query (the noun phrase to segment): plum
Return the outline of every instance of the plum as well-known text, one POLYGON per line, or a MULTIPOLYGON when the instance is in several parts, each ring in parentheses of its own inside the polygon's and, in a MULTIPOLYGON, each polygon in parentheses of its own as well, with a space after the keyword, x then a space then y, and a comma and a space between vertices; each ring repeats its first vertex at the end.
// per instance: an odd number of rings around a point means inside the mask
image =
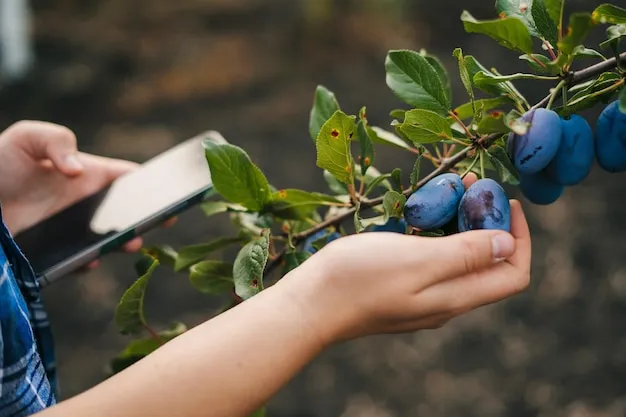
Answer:
POLYGON ((377 225, 372 228, 372 232, 392 232, 405 234, 407 226, 406 221, 403 219, 391 217, 384 225, 377 225))
POLYGON ((460 232, 485 229, 510 231, 511 220, 510 217, 510 205, 509 200, 503 188, 496 181, 486 178, 477 181, 468 188, 461 199, 458 210, 458 227, 460 232))
POLYGON ((525 197, 531 202, 538 205, 549 205, 556 201, 562 194, 565 187, 549 177, 545 171, 544 171, 531 175, 526 175, 520 174, 520 189, 525 197))
POLYGON ((595 147, 598 163, 605 171, 613 173, 626 171, 626 114, 620 111, 618 101, 614 101, 604 109, 598 119, 596 127, 596 136, 595 147))
POLYGON ((438 176, 430 180, 422 187, 414 192, 407 200, 404 210, 404 216, 408 224, 416 228, 423 230, 430 230, 437 229, 448 223, 456 214, 459 202, 463 195, 464 191, 464 187, 461 179, 459 175, 451 173, 447 173, 438 176))
POLYGON ((578 115, 572 115, 569 119, 561 118, 562 130, 562 135, 559 148, 554 158, 546 169, 551 178, 560 184, 565 186, 578 184, 586 178, 591 170, 595 156, 594 140, 592 130, 588 122, 582 117, 578 115))
POLYGON ((525 122, 530 123, 527 133, 524 135, 518 135, 513 132, 509 133, 508 147, 510 155, 518 171, 524 174, 534 174, 544 169, 552 160, 556 154, 560 144, 562 133, 562 126, 558 114, 553 111, 540 108, 535 110, 531 110, 523 115, 521 119, 525 122))
MULTIPOLYGON (((312 254, 316 254, 317 250, 312 244, 321 239, 328 234, 326 230, 322 230, 308 237, 305 242, 303 250, 312 254)), ((341 237, 342 236, 338 232, 334 232, 327 235, 326 244, 327 244, 341 237)))

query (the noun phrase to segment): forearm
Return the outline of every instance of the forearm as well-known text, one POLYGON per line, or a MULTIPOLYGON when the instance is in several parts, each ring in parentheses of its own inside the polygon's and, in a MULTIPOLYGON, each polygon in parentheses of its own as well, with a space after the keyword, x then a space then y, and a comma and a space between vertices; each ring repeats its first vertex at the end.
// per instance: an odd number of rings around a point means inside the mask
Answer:
MULTIPOLYGON (((285 295, 284 288, 279 285, 263 292, 240 305, 174 339, 143 360, 88 391, 41 413, 41 417, 66 416, 149 416, 154 417, 247 416, 260 407, 326 346, 308 324, 307 312, 285 295)), ((293 277, 304 280, 311 277, 293 277)))

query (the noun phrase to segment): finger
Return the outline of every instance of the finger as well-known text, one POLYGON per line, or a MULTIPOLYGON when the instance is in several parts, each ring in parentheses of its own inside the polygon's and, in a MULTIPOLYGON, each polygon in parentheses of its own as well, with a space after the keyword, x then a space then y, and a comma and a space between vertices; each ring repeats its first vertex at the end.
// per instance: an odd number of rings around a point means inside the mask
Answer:
POLYGON ((132 253, 137 252, 143 247, 143 240, 139 237, 137 237, 126 243, 123 247, 124 251, 132 253))
POLYGON ((518 268, 524 268, 529 275, 530 271, 531 257, 532 252, 530 230, 520 202, 516 200, 510 200, 511 214, 511 233, 514 237, 516 241, 516 252, 506 261, 518 268))
POLYGON ((463 178, 463 182, 465 189, 467 189, 478 180, 478 178, 476 174, 472 172, 470 172, 463 178))
POLYGON ((420 250, 427 261, 428 269, 423 276, 426 286, 445 280, 457 277, 481 270, 503 261, 514 254, 516 241, 512 235, 500 230, 475 230, 429 240, 427 246, 421 241, 420 250))
POLYGON ((85 164, 95 171, 100 172, 102 176, 101 180, 105 183, 109 183, 124 175, 136 170, 140 165, 134 162, 124 160, 109 158, 88 154, 81 154, 81 158, 83 159, 85 164))
POLYGON ((26 121, 16 124, 10 128, 14 133, 9 136, 15 139, 18 146, 34 159, 39 160, 50 160, 57 169, 66 176, 73 176, 81 173, 84 168, 77 149, 76 137, 74 133, 66 127, 51 123, 35 121, 26 121))

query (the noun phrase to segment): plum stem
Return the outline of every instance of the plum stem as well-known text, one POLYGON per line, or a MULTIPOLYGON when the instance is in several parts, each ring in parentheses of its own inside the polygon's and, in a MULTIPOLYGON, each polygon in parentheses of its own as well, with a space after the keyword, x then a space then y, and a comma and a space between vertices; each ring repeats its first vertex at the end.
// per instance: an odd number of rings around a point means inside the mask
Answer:
POLYGON ((559 82, 559 83, 553 90, 551 93, 550 98, 546 106, 546 110, 550 110, 557 96, 557 95, 561 93, 561 89, 567 85, 567 81, 564 79, 559 82))
POLYGON ((473 160, 469 167, 460 175, 461 179, 465 178, 465 177, 468 173, 472 171, 472 170, 478 161, 479 157, 478 154, 473 160))
POLYGON ((480 167, 480 171, 481 179, 485 178, 484 158, 484 152, 482 151, 479 152, 480 167))

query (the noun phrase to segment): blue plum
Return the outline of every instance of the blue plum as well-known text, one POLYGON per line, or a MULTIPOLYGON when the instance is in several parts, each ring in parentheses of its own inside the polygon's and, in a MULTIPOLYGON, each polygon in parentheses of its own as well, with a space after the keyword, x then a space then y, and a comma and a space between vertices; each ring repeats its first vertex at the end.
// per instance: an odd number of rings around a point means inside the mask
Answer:
POLYGON ((459 175, 451 173, 446 173, 433 178, 422 187, 414 192, 407 200, 404 210, 404 216, 408 224, 416 228, 423 230, 430 230, 437 229, 448 223, 456 214, 459 202, 463 195, 464 191, 464 187, 461 179, 459 175))
MULTIPOLYGON (((312 254, 316 254, 317 250, 312 244, 321 239, 328 234, 326 230, 322 230, 310 236, 305 242, 303 250, 312 254)), ((326 245, 327 244, 341 237, 341 236, 337 231, 327 235, 326 241, 326 245)))
POLYGON ((551 178, 560 184, 565 186, 578 184, 586 178, 590 172, 594 161, 595 156, 594 139, 592 130, 588 122, 582 117, 578 115, 572 115, 569 119, 561 118, 562 130, 562 136, 559 148, 554 158, 546 169, 551 178))
POLYGON ((477 181, 469 187, 462 197, 458 210, 458 228, 460 232, 485 229, 510 231, 511 220, 510 217, 510 205, 509 200, 504 190, 496 181, 486 178, 477 181))
POLYGON ((598 119, 596 127, 596 138, 595 147, 598 164, 606 171, 613 173, 626 171, 626 114, 620 111, 618 101, 614 101, 604 109, 598 119))
POLYGON ((377 225, 372 228, 372 232, 392 232, 405 234, 406 232, 407 225, 405 220, 398 218, 392 217, 383 225, 377 225))
POLYGON ((558 114, 553 111, 541 108, 527 112, 522 116, 521 120, 531 124, 525 135, 518 135, 512 132, 509 134, 508 147, 510 155, 518 171, 524 174, 534 174, 544 169, 552 160, 556 154, 559 148, 562 134, 562 126, 558 114))
POLYGON ((545 171, 540 171, 542 172, 532 175, 526 175, 520 174, 520 189, 525 197, 531 202, 537 205, 549 205, 556 201, 563 193, 565 187, 550 178, 545 171))

